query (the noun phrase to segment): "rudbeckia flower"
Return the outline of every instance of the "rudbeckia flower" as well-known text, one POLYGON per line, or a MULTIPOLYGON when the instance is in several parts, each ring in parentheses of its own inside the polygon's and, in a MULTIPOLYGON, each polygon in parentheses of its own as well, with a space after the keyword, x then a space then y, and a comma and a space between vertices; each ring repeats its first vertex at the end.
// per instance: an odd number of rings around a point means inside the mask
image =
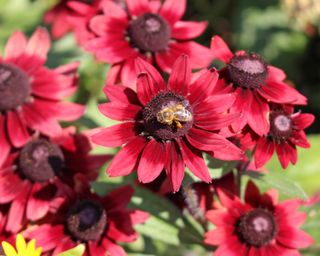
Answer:
POLYGON ((112 64, 107 80, 107 84, 113 84, 121 81, 128 86, 133 86, 136 79, 134 64, 135 57, 140 57, 147 60, 161 70, 170 73, 174 62, 181 54, 185 54, 189 55, 192 68, 203 68, 208 66, 212 59, 211 51, 207 48, 191 40, 202 34, 208 22, 180 21, 186 9, 186 0, 165 0, 162 5, 160 1, 144 0, 125 0, 127 9, 113 1, 102 1, 103 14, 93 18, 90 23, 90 28, 98 36, 89 41, 86 47, 87 51, 94 53, 98 59, 107 63, 112 64))
POLYGON ((227 93, 234 93, 236 99, 233 105, 230 109, 231 113, 241 113, 239 120, 232 125, 234 131, 238 131, 248 124, 258 135, 266 135, 269 130, 270 126, 268 118, 270 111, 269 103, 303 105, 307 105, 307 99, 296 90, 285 83, 284 81, 286 77, 285 73, 280 69, 267 64, 265 60, 256 53, 250 53, 243 51, 239 51, 233 54, 223 40, 218 36, 214 36, 212 39, 211 47, 214 58, 223 62, 227 65, 220 71, 220 77, 216 91, 227 93))
POLYGON ((141 72, 137 79, 137 92, 127 87, 116 85, 106 85, 104 92, 111 102, 100 105, 100 110, 105 116, 123 123, 107 128, 103 128, 91 138, 97 144, 110 147, 124 146, 114 158, 107 171, 111 177, 128 175, 137 169, 139 180, 143 183, 149 183, 156 179, 164 169, 169 178, 173 191, 178 191, 184 176, 184 170, 185 164, 197 177, 206 182, 211 182, 211 177, 202 155, 203 151, 216 158, 226 160, 236 160, 242 158, 243 152, 223 136, 218 133, 220 129, 229 125, 238 118, 238 114, 228 114, 227 110, 233 104, 235 99, 232 94, 211 95, 219 75, 215 69, 206 70, 195 82, 191 82, 191 71, 189 59, 185 54, 177 59, 167 85, 156 69, 147 62, 141 59, 137 59, 137 69, 141 72))
POLYGON ((278 192, 275 190, 269 190, 265 194, 261 194, 256 186, 250 181, 246 189, 245 196, 245 202, 242 202, 238 196, 227 192, 222 189, 218 189, 218 194, 222 207, 218 209, 208 211, 206 215, 207 219, 215 225, 215 229, 206 233, 205 240, 206 244, 213 245, 218 247, 214 254, 216 256, 233 256, 237 255, 246 256, 259 256, 263 255, 284 256, 296 256, 300 255, 298 249, 305 248, 309 246, 313 243, 313 239, 306 233, 300 229, 306 218, 306 213, 296 211, 301 204, 299 199, 292 199, 278 203, 278 192))
POLYGON ((64 98, 72 95, 77 89, 77 77, 76 73, 79 63, 73 63, 51 70, 44 66, 50 46, 50 41, 49 36, 46 30, 42 28, 38 28, 28 41, 23 33, 19 32, 15 32, 9 39, 5 47, 5 53, 3 57, 0 57, 0 118, 0 167, 13 147, 18 148, 22 146, 29 140, 32 133, 36 131, 49 136, 57 134, 62 130, 57 120, 70 121, 78 118, 84 113, 84 107, 75 103, 65 102, 61 102, 64 98))

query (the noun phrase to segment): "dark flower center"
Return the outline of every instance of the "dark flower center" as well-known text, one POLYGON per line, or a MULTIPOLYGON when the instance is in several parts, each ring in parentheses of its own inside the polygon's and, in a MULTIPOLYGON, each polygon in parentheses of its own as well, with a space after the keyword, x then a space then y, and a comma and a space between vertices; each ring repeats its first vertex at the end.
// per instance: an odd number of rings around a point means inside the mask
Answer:
POLYGON ((79 240, 85 242, 90 241, 94 241, 99 240, 104 232, 107 225, 107 214, 105 210, 101 204, 95 201, 91 200, 82 200, 75 204, 70 210, 67 217, 66 222, 66 227, 67 229, 75 240, 79 240))
POLYGON ((14 109, 21 105, 26 101, 30 94, 31 90, 30 86, 29 79, 26 73, 19 68, 15 66, 10 64, 6 64, 2 63, 0 66, 0 111, 4 111, 14 109))
POLYGON ((242 216, 237 224, 236 233, 241 241, 247 244, 252 246, 259 247, 266 245, 271 242, 274 238, 276 234, 277 230, 276 223, 273 215, 268 210, 262 209, 255 209, 242 216))
POLYGON ((236 86, 244 88, 252 89, 256 89, 262 86, 265 82, 267 78, 267 65, 263 59, 259 56, 255 54, 246 54, 238 56, 236 54, 231 60, 227 67, 227 73, 228 79, 236 86))
POLYGON ((172 140, 180 137, 185 135, 193 125, 192 109, 188 101, 182 96, 176 94, 172 92, 160 92, 145 107, 143 111, 143 119, 145 128, 145 132, 147 136, 151 136, 157 139, 162 140, 172 140))
POLYGON ((283 141, 287 139, 291 136, 293 127, 292 126, 292 122, 291 118, 287 114, 280 110, 278 111, 272 111, 270 114, 269 121, 270 119, 270 125, 269 136, 279 142, 283 141))
POLYGON ((48 180, 59 174, 64 166, 64 157, 63 153, 59 147, 45 139, 38 139, 30 142, 21 150, 19 160, 19 170, 22 176, 34 182, 43 182, 48 180))
POLYGON ((167 48, 171 35, 171 30, 169 24, 160 16, 156 14, 147 13, 142 15, 131 21, 128 30, 128 34, 131 41, 132 45, 138 49, 143 52, 155 52, 164 50, 167 48))

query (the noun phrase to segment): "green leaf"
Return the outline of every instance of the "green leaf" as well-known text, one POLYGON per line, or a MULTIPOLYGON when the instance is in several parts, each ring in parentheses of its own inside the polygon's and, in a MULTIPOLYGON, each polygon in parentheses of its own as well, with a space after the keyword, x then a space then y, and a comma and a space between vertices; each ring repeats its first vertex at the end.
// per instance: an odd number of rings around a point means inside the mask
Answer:
POLYGON ((212 179, 219 179, 223 176, 230 172, 235 168, 238 163, 237 161, 224 161, 213 158, 209 155, 208 154, 204 154, 204 159, 208 167, 210 175, 212 179))
POLYGON ((69 250, 59 254, 59 256, 82 256, 84 254, 85 250, 85 246, 83 244, 79 244, 79 245, 69 250))
POLYGON ((244 173, 244 174, 255 180, 259 183, 263 183, 269 187, 270 187, 274 188, 278 190, 289 197, 301 198, 302 199, 307 201, 308 197, 306 193, 301 187, 298 183, 286 177, 286 175, 273 172, 265 173, 261 173, 252 171, 248 171, 244 173))
POLYGON ((202 238, 203 234, 199 233, 198 228, 189 221, 183 217, 182 212, 166 198, 155 194, 146 189, 136 186, 135 189, 135 194, 132 199, 131 206, 136 209, 140 209, 148 212, 150 216, 146 223, 137 226, 137 230, 142 234, 153 239, 161 241, 167 244, 178 246, 181 244, 196 243, 202 243, 202 238))

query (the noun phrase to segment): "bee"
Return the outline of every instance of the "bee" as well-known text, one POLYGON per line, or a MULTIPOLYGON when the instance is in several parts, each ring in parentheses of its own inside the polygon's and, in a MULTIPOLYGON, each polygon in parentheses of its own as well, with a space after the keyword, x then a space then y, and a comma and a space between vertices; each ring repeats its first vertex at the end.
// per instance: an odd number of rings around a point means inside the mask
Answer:
POLYGON ((160 112, 157 113, 157 121, 164 124, 171 125, 174 121, 180 130, 182 126, 181 122, 187 122, 192 120, 192 114, 186 108, 189 104, 185 101, 183 101, 171 106, 163 108, 160 112))

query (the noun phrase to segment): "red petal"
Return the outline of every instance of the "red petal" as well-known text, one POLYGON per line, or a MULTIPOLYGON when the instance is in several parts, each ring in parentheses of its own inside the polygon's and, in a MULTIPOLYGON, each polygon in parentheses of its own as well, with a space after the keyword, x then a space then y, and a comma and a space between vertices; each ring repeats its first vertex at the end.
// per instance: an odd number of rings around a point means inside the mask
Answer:
POLYGON ((289 247, 290 248, 305 248, 309 246, 314 243, 314 241, 312 237, 306 233, 300 230, 293 228, 287 227, 282 230, 279 230, 277 234, 276 240, 285 246, 289 247))
POLYGON ((47 54, 51 46, 50 38, 48 33, 46 29, 42 28, 38 28, 33 34, 29 40, 26 49, 26 53, 39 57, 41 60, 45 61, 47 57, 47 54))
MULTIPOLYGON (((228 212, 224 207, 223 209, 215 210, 211 210, 207 211, 206 216, 206 218, 216 226, 228 226, 233 228, 236 221, 236 219, 231 215, 228 212)), ((228 197, 227 199, 229 204, 230 202, 232 205, 232 200, 228 197)), ((220 193, 222 192, 221 190, 220 193)), ((223 196, 222 194, 221 196, 223 196)))
MULTIPOLYGON (((283 247, 282 245, 276 244, 270 244, 263 248, 268 252, 268 255, 266 256, 279 256, 277 255, 286 256, 301 256, 301 255, 298 251, 294 249, 293 250, 286 248, 288 247, 283 247)), ((261 256, 258 254, 251 254, 247 256, 253 256, 251 255, 257 256, 255 255, 261 256)), ((252 250, 255 247, 251 247, 252 250)))
POLYGON ((138 178, 140 182, 144 183, 148 183, 152 181, 159 176, 163 169, 166 161, 166 155, 165 148, 163 144, 156 141, 157 140, 151 139, 146 145, 141 156, 141 157, 138 168, 138 178))
POLYGON ((114 85, 118 83, 120 78, 120 74, 122 67, 122 63, 117 64, 111 65, 111 66, 107 74, 106 83, 107 86, 112 85, 114 85))
POLYGON ((166 170, 173 188, 173 192, 177 192, 180 188, 184 175, 184 165, 181 153, 179 149, 175 144, 175 143, 171 142, 169 147, 167 147, 168 152, 167 158, 170 163, 166 165, 166 170), (169 158, 170 159, 172 160, 170 162, 169 158))
POLYGON ((22 190, 26 189, 26 183, 22 182, 18 175, 14 174, 13 171, 15 170, 8 169, 6 170, 4 169, 1 170, 0 177, 0 195, 1 193, 0 202, 3 203, 7 203, 12 201, 20 194, 22 190))
MULTIPOLYGON (((43 199, 39 196, 41 192, 44 192, 43 187, 44 186, 38 183, 35 183, 32 188, 31 193, 30 191, 30 196, 28 199, 28 203, 26 207, 26 215, 28 220, 35 221, 40 219, 46 215, 49 211, 49 209, 50 199, 43 199)), ((45 196, 47 195, 42 195, 45 196)))
POLYGON ((5 49, 5 59, 10 59, 15 58, 23 54, 25 50, 27 44, 27 40, 25 36, 22 32, 18 31, 13 33, 6 44, 5 49))
POLYGON ((180 1, 172 0, 166 0, 162 6, 162 7, 160 10, 160 15, 164 17, 169 23, 173 25, 175 23, 181 19, 186 9, 186 0, 178 0, 180 1))
POLYGON ((247 251, 247 247, 246 244, 240 242, 236 236, 232 235, 227 243, 225 243, 219 246, 217 250, 215 252, 215 256, 233 256, 246 255, 247 251))
POLYGON ((24 225, 26 220, 25 217, 25 212, 27 204, 27 200, 30 192, 29 188, 25 186, 24 188, 18 196, 13 200, 8 214, 8 218, 6 226, 6 231, 14 233, 18 232, 24 225))
POLYGON ((214 69, 213 68, 200 75, 200 76, 196 81, 189 86, 189 91, 190 95, 188 95, 188 100, 189 98, 190 103, 195 104, 200 103, 211 94, 217 82, 218 78, 218 72, 214 69))
POLYGON ((108 25, 108 18, 104 15, 96 15, 98 16, 94 16, 90 21, 90 25, 89 23, 90 28, 93 32, 99 36, 103 36, 107 33, 108 25))
POLYGON ((149 5, 152 12, 153 13, 157 14, 158 13, 161 6, 162 5, 161 0, 151 0, 153 1, 149 1, 149 5))
POLYGON ((138 224, 144 223, 150 216, 150 214, 146 212, 138 210, 133 210, 131 211, 130 212, 130 216, 131 222, 133 225, 138 224))
POLYGON ((266 138, 265 137, 261 137, 257 143, 256 150, 254 154, 254 156, 256 168, 259 168, 265 165, 271 158, 274 152, 274 143, 266 138))
POLYGON ((44 225, 32 227, 30 230, 28 230, 24 233, 26 237, 37 240, 36 241, 36 245, 42 248, 44 252, 51 250, 57 247, 60 242, 65 238, 64 230, 64 226, 62 225, 56 225, 56 226, 49 224, 44 224, 44 225))
POLYGON ((312 114, 304 113, 302 114, 298 114, 298 115, 293 117, 293 124, 295 129, 301 130, 305 129, 311 125, 314 121, 315 120, 315 116, 312 114))
POLYGON ((87 4, 84 2, 79 2, 71 0, 72 1, 67 2, 67 7, 71 8, 74 11, 78 14, 82 15, 86 15, 87 13, 91 11, 92 7, 88 4, 87 4))
POLYGON ((238 120, 240 113, 226 114, 216 115, 215 113, 214 118, 207 113, 209 115, 205 116, 203 116, 200 120, 198 115, 195 115, 194 125, 203 129, 208 130, 214 131, 215 130, 219 130, 227 127, 238 120), (210 117, 212 117, 212 118, 207 118, 210 117))
POLYGON ((66 16, 67 14, 65 10, 59 13, 56 13, 53 8, 53 10, 46 13, 45 16, 44 21, 49 24, 51 23, 52 24, 51 33, 54 39, 57 39, 62 37, 63 36, 72 29, 72 25, 67 22, 66 21, 66 16))
POLYGON ((244 128, 244 127, 248 122, 248 118, 253 97, 252 98, 252 93, 247 91, 248 90, 242 90, 241 88, 237 88, 234 94, 236 98, 236 99, 233 105, 230 110, 231 113, 240 113, 240 116, 237 122, 232 123, 232 129, 236 132, 237 132, 244 128))
POLYGON ((238 160, 243 158, 243 152, 237 147, 232 143, 220 135, 213 133, 194 128, 192 128, 187 136, 188 141, 195 147, 202 150, 207 151, 213 152, 214 157, 219 159, 226 160, 238 160))
POLYGON ((279 81, 284 81, 286 79, 286 75, 284 71, 283 70, 273 66, 269 65, 268 66, 268 72, 269 76, 271 76, 274 80, 279 81))
POLYGON ((179 21, 174 24, 174 25, 172 33, 172 37, 176 39, 181 40, 192 39, 197 37, 201 35, 205 30, 208 24, 208 22, 204 21, 204 22, 184 21, 179 21))
POLYGON ((139 57, 135 60, 135 66, 137 73, 145 72, 152 78, 153 82, 153 92, 154 96, 157 92, 164 90, 168 89, 167 88, 166 84, 159 72, 158 72, 156 68, 155 68, 150 64, 146 61, 139 57))
POLYGON ((211 182, 211 178, 207 167, 200 151, 188 145, 182 140, 181 139, 180 144, 181 150, 184 162, 193 174, 205 182, 209 183, 211 182))
POLYGON ((265 199, 263 198, 269 198, 268 201, 271 202, 272 205, 277 205, 279 200, 279 191, 275 189, 270 189, 261 197, 265 197, 260 199, 264 199, 263 200, 265 199))
POLYGON ((104 205, 108 212, 115 212, 120 211, 127 207, 131 199, 134 194, 134 190, 132 186, 130 185, 126 185, 113 190, 106 196, 101 200, 105 203, 104 205))
POLYGON ((233 230, 231 228, 231 232, 228 232, 229 230, 225 228, 218 228, 216 229, 205 233, 205 239, 204 241, 206 244, 219 246, 219 245, 224 243, 227 242, 231 235, 233 230))
POLYGON ((31 105, 24 105, 22 109, 22 114, 25 121, 28 126, 35 130, 38 130, 47 135, 53 135, 61 133, 61 128, 57 121, 58 120, 47 118, 42 116, 41 111, 35 108, 31 105))
POLYGON ((274 145, 276 146, 276 150, 278 157, 279 160, 283 169, 286 169, 289 163, 291 157, 288 151, 287 145, 287 142, 283 142, 283 143, 274 145))
POLYGON ((119 5, 112 1, 103 1, 102 0, 101 5, 103 9, 103 12, 110 17, 117 18, 115 19, 121 20, 129 18, 125 10, 119 5))
POLYGON ((9 154, 11 147, 7 138, 7 135, 5 127, 5 120, 3 115, 1 113, 0 116, 0 153, 1 151, 0 158, 0 168, 4 162, 9 154))
POLYGON ((204 118, 208 118, 208 116, 217 115, 217 113, 221 113, 224 112, 230 108, 235 101, 235 98, 233 94, 229 93, 230 94, 223 94, 211 96, 207 98, 203 101, 198 104, 194 110, 196 120, 201 120, 204 118))
MULTIPOLYGON (((43 101, 42 103, 41 103, 43 107, 47 105, 47 107, 45 107, 47 111, 51 111, 51 114, 55 116, 58 120, 69 121, 73 121, 78 119, 84 114, 85 110, 85 106, 78 104, 70 102, 60 102, 50 106, 46 104, 45 105, 43 101)), ((36 101, 39 102, 39 101, 40 100, 36 101)))
POLYGON ((121 74, 121 80, 124 85, 130 87, 130 88, 134 88, 136 84, 137 76, 136 72, 135 71, 135 58, 130 58, 126 59, 122 67, 121 74))
POLYGON ((108 253, 110 253, 111 256, 127 256, 127 255, 124 249, 120 246, 116 244, 110 240, 108 239, 104 239, 103 241, 103 245, 106 249, 108 253))
POLYGON ((245 193, 245 202, 253 206, 254 207, 259 207, 260 199, 260 192, 257 186, 250 180, 249 181, 246 188, 245 193))
POLYGON ((136 105, 131 104, 127 105, 121 105, 116 102, 112 102, 108 103, 100 104, 99 107, 100 112, 106 116, 114 120, 122 121, 126 121, 135 120, 138 114, 141 110, 141 107, 136 105))
POLYGON ((136 93, 130 88, 124 86, 118 85, 106 85, 103 89, 104 92, 108 98, 111 102, 116 102, 119 104, 123 104, 130 105, 128 104, 140 105, 140 103, 136 93))
MULTIPOLYGON (((284 226, 284 230, 287 226, 297 227, 300 227, 305 221, 307 217, 308 217, 306 212, 291 212, 290 214, 286 214, 276 215, 277 219, 278 225, 284 226)), ((278 228, 281 229, 281 228, 282 227, 278 228)))
POLYGON ((141 73, 138 75, 137 82, 137 94, 140 101, 143 105, 147 105, 154 96, 156 95, 152 80, 151 79, 147 73, 141 73))
POLYGON ((137 136, 136 134, 135 127, 135 123, 131 122, 115 125, 107 128, 101 128, 98 133, 95 134, 91 137, 93 142, 99 145, 101 145, 107 147, 117 147, 122 145, 137 136))
POLYGON ((214 36, 211 41, 211 49, 213 53, 213 59, 217 59, 223 61, 224 63, 228 63, 233 56, 233 54, 230 50, 226 43, 224 42, 222 38, 218 36, 214 36))
POLYGON ((289 215, 293 212, 297 210, 297 208, 301 206, 301 202, 299 200, 295 199, 290 199, 285 201, 284 201, 278 204, 276 210, 276 215, 278 216, 285 215, 289 215))
POLYGON ((301 94, 296 90, 285 83, 276 81, 269 77, 265 85, 262 86, 258 91, 260 95, 268 101, 283 104, 285 103, 299 105, 306 105, 307 103, 307 98, 301 94))
POLYGON ((290 143, 287 143, 285 144, 286 150, 287 151, 290 158, 290 162, 294 165, 296 164, 297 160, 297 150, 295 145, 291 145, 290 143))
MULTIPOLYGON (((96 55, 97 59, 104 61, 111 64, 115 64, 129 59, 138 56, 138 53, 132 48, 128 42, 123 39, 123 40, 116 41, 112 43, 107 41, 105 42, 103 47, 96 51, 96 55)), ((99 44, 103 42, 104 38, 98 38, 90 41, 90 45, 87 46, 88 51, 93 51, 95 50, 94 45, 99 44)))
POLYGON ((66 97, 68 97, 75 93, 77 89, 76 83, 76 79, 74 74, 66 75, 56 74, 50 70, 43 69, 39 69, 33 75, 34 79, 32 83, 32 93, 37 99, 41 98, 45 100, 50 100, 50 104, 53 105, 52 101, 56 102, 66 97))
POLYGON ((138 158, 142 151, 146 143, 145 139, 140 137, 136 137, 136 138, 128 142, 117 154, 113 159, 108 169, 107 168, 107 172, 111 177, 124 176, 130 174, 134 169, 138 161, 138 158))
MULTIPOLYGON (((114 222, 113 220, 109 220, 108 224, 107 235, 107 236, 115 241, 129 243, 135 240, 138 236, 138 235, 134 230, 132 226, 131 220, 128 218, 128 214, 126 213, 119 212, 115 214, 117 214, 117 218, 121 219, 121 221, 114 222), (120 215, 124 215, 123 217, 120 215)), ((112 216, 113 215, 109 216, 112 217, 112 216)))
POLYGON ((78 70, 79 67, 81 63, 79 61, 75 61, 67 64, 62 65, 54 69, 54 72, 59 74, 60 75, 75 75, 75 74, 78 70))
POLYGON ((75 247, 77 244, 68 237, 66 237, 60 241, 55 248, 52 254, 53 255, 58 255, 62 252, 66 252, 65 251, 75 247))
POLYGON ((188 93, 188 88, 190 83, 191 71, 190 62, 188 56, 184 55, 181 55, 175 62, 173 67, 172 72, 169 78, 168 84, 168 88, 171 90, 183 95, 187 95, 188 93))
POLYGON ((185 54, 189 56, 190 61, 190 65, 192 69, 205 68, 211 63, 212 59, 212 54, 210 49, 195 42, 191 41, 185 42, 171 42, 167 51, 160 52, 156 54, 156 61, 160 68, 166 72, 171 73, 172 68, 176 60, 181 54, 185 54))
POLYGON ((128 7, 129 13, 130 11, 131 16, 139 16, 143 14, 148 13, 151 11, 149 7, 149 1, 147 0, 126 0, 126 2, 128 7))
POLYGON ((308 139, 304 131, 300 131, 298 132, 294 132, 292 133, 290 138, 289 139, 290 142, 300 147, 305 148, 309 148, 310 146, 310 142, 309 144, 308 139))
POLYGON ((247 118, 248 118, 248 123, 251 128, 259 135, 262 136, 268 133, 270 128, 269 117, 270 110, 269 107, 268 103, 261 100, 259 96, 255 94, 248 93, 248 96, 252 94, 252 99, 251 104, 247 118))
POLYGON ((105 255, 107 251, 107 249, 99 243, 95 242, 89 242, 88 244, 87 242, 89 253, 89 255, 105 255))

